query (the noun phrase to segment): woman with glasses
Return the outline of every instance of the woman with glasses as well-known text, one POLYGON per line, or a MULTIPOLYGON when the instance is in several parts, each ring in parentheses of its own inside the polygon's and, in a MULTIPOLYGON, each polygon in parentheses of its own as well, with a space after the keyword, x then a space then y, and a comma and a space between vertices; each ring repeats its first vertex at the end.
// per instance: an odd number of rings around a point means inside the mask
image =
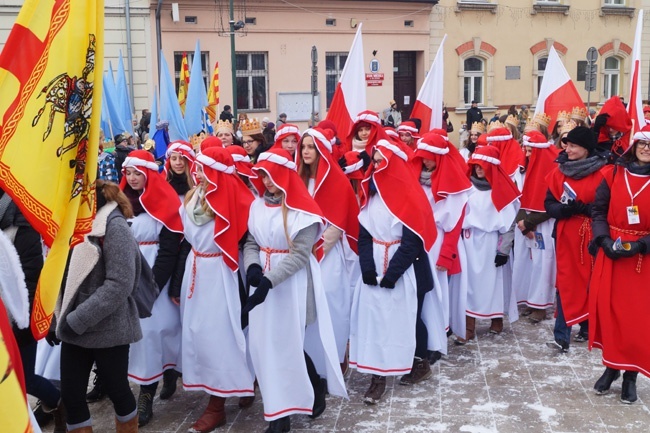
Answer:
POLYGON ((594 386, 596 394, 605 394, 613 382, 620 377, 620 370, 624 370, 621 397, 623 403, 631 404, 637 400, 636 383, 638 372, 650 377, 650 347, 647 343, 648 313, 650 306, 650 292, 647 285, 650 280, 650 264, 644 259, 650 245, 650 125, 634 134, 632 145, 614 166, 609 166, 603 169, 604 178, 597 190, 592 213, 593 247, 601 247, 597 254, 590 284, 590 320, 589 347, 599 347, 602 351, 602 362, 607 368, 594 386))
POLYGON ((250 158, 253 164, 257 161, 258 155, 268 149, 264 136, 262 133, 261 127, 257 119, 244 119, 240 124, 240 128, 242 135, 241 143, 244 149, 250 158))

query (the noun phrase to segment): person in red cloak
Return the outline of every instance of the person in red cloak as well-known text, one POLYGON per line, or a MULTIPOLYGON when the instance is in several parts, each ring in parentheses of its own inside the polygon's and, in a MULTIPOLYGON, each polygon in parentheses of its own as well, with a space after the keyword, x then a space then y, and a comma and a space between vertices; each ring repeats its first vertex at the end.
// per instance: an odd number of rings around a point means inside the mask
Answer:
POLYGON ((622 403, 632 403, 637 400, 636 379, 639 372, 650 378, 650 347, 647 343, 647 319, 650 308, 650 292, 647 285, 650 280, 650 266, 644 258, 650 248, 650 128, 646 127, 634 134, 633 144, 613 168, 609 166, 603 169, 603 180, 597 190, 592 212, 593 239, 590 251, 596 253, 596 259, 590 283, 589 304, 589 350, 596 346, 602 350, 602 361, 607 369, 593 387, 598 395, 608 391, 613 381, 620 377, 620 370, 624 370, 621 397, 622 403))
POLYGON ((297 125, 285 123, 280 126, 277 131, 275 135, 275 140, 272 148, 280 148, 288 151, 293 158, 295 156, 299 140, 300 140, 301 134, 300 130, 297 125))
POLYGON ((557 271, 556 282, 556 317, 554 329, 554 339, 547 342, 547 346, 565 352, 570 347, 571 327, 575 324, 580 324, 580 330, 573 339, 577 342, 588 341, 588 288, 593 262, 587 248, 591 237, 591 212, 596 190, 603 178, 600 170, 606 163, 606 159, 595 152, 595 138, 591 130, 585 127, 576 127, 563 138, 566 148, 557 159, 558 165, 547 177, 548 189, 544 203, 547 214, 556 220, 555 230, 556 262, 557 271))
POLYGON ((633 125, 628 113, 619 96, 612 96, 603 106, 596 117, 593 128, 597 138, 597 151, 607 157, 610 164, 614 164, 619 157, 626 151, 629 145, 633 125))

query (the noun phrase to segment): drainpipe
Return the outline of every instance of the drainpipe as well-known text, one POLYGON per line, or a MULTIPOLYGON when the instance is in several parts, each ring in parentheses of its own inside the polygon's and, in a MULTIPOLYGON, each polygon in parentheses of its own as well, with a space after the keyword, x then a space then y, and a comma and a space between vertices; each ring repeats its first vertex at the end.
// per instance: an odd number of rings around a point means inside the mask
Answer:
POLYGON ((129 82, 130 100, 132 112, 131 114, 133 119, 135 113, 134 94, 133 71, 133 63, 132 48, 131 33, 130 10, 130 0, 126 0, 125 6, 126 24, 127 50, 127 60, 129 72, 129 82))
POLYGON ((158 0, 158 2, 155 14, 157 44, 156 59, 157 57, 158 82, 160 79, 161 70, 161 66, 160 57, 162 48, 161 33, 161 26, 160 22, 161 10, 163 0, 158 0))

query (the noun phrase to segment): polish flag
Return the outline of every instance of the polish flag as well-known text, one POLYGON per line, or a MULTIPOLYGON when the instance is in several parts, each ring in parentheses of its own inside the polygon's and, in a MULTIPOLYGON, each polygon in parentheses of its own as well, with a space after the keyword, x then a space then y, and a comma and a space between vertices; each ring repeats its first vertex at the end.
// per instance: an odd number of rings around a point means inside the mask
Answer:
POLYGON ((336 125, 339 137, 347 137, 353 124, 353 120, 361 111, 366 110, 366 87, 364 69, 364 63, 362 37, 362 24, 359 23, 357 32, 335 91, 326 119, 333 122, 336 125))
POLYGON ((543 113, 547 114, 551 119, 548 130, 551 131, 555 124, 558 112, 563 111, 570 110, 574 107, 584 107, 585 105, 554 47, 551 47, 545 71, 534 114, 543 113))
POLYGON ((629 96, 629 102, 627 108, 628 113, 633 122, 633 129, 631 135, 638 131, 646 125, 643 110, 640 81, 641 51, 641 41, 643 25, 643 10, 639 10, 634 44, 632 54, 631 77, 631 82, 629 96))
POLYGON ((445 34, 430 69, 420 90, 410 116, 421 120, 421 135, 435 128, 443 128, 442 122, 443 95, 444 89, 443 83, 444 69, 444 59, 443 48, 447 35, 445 34))

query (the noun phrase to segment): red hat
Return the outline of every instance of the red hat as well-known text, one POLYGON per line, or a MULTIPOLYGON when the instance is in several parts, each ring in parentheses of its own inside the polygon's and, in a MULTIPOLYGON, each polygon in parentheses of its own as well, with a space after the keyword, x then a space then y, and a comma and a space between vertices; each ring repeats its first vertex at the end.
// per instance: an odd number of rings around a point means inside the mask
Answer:
POLYGON ((487 146, 488 146, 487 135, 485 134, 480 134, 477 139, 476 146, 476 148, 487 146))
MULTIPOLYGON (((622 102, 618 96, 614 96, 607 100, 599 112, 599 115, 605 114, 609 115, 605 125, 610 128, 622 133, 623 135, 619 141, 620 142, 613 145, 615 146, 621 147, 624 152, 629 146, 630 132, 632 128, 632 122, 628 113, 622 102)), ((610 140, 607 128, 601 128, 597 141, 599 142, 605 142, 610 140)), ((617 150, 612 148, 612 152, 617 150)))
MULTIPOLYGON (((435 128, 428 132, 430 133, 437 134, 443 138, 447 142, 449 151, 450 151, 450 156, 452 156, 463 169, 463 173, 466 173, 467 167, 465 159, 455 146, 449 140, 446 129, 440 128, 435 128)), ((477 146, 479 145, 477 141, 477 146)), ((485 140, 485 137, 482 139, 485 140)))
POLYGON ((240 175, 250 178, 257 177, 252 171, 253 164, 252 164, 249 156, 243 148, 242 146, 233 145, 225 148, 230 154, 233 160, 236 172, 240 175))
POLYGON ((431 176, 431 189, 436 202, 446 198, 448 194, 454 194, 469 190, 471 187, 471 183, 466 175, 467 171, 467 165, 462 157, 456 150, 462 161, 459 161, 452 152, 452 146, 443 137, 434 132, 428 132, 423 138, 419 140, 414 158, 421 170, 423 159, 432 160, 436 162, 436 167, 431 176))
POLYGON ((379 195, 391 213, 403 224, 417 235, 422 241, 426 251, 430 250, 436 239, 437 231, 433 215, 433 211, 425 193, 412 173, 411 169, 406 161, 407 157, 396 145, 384 140, 380 140, 375 148, 385 159, 370 172, 371 176, 366 177, 362 182, 363 189, 362 208, 367 205, 369 196, 369 182, 373 179, 379 195))
POLYGON ((223 145, 222 140, 215 136, 208 136, 201 142, 200 147, 200 152, 204 152, 207 148, 212 147, 223 147, 223 145))
POLYGON ((367 141, 365 150, 370 156, 373 146, 381 139, 390 140, 383 128, 378 114, 375 112, 370 110, 366 110, 359 113, 354 120, 354 122, 349 135, 347 138, 347 142, 345 151, 353 150, 352 142, 361 123, 366 123, 371 127, 371 131, 367 141))
POLYGON ((526 180, 522 189, 521 208, 529 211, 540 212, 545 212, 544 202, 548 187, 546 180, 547 175, 557 166, 556 160, 560 150, 550 143, 542 133, 536 130, 532 130, 527 132, 523 137, 523 144, 532 148, 526 172, 526 180))
MULTIPOLYGON (((263 171, 270 177, 272 182, 284 193, 284 201, 287 207, 293 210, 324 218, 321 209, 311 196, 302 180, 298 175, 296 171, 296 165, 291 159, 290 153, 283 149, 276 149, 274 148, 260 154, 256 163, 253 168, 253 172, 263 171)), ((258 190, 260 197, 263 196, 266 190, 258 174, 258 178, 250 179, 258 190)))
POLYGON ((360 156, 360 152, 352 151, 347 151, 344 156, 346 163, 346 165, 343 171, 349 179, 354 180, 361 180, 364 178, 363 165, 363 161, 360 156))
POLYGON ((274 139, 274 143, 273 147, 282 148, 282 140, 292 135, 295 136, 296 140, 299 141, 301 137, 301 133, 299 127, 293 124, 285 123, 277 130, 274 139))
POLYGON ((399 135, 396 131, 395 128, 388 126, 386 126, 383 128, 387 136, 395 140, 399 140, 399 135))
POLYGON ((200 153, 196 159, 196 163, 202 167, 204 176, 208 183, 205 196, 206 201, 215 214, 214 241, 224 254, 226 264, 234 271, 238 271, 239 255, 239 242, 246 232, 250 207, 255 197, 236 174, 233 158, 227 149, 213 146, 200 153))
POLYGON ((519 168, 525 166, 525 155, 519 143, 513 136, 509 129, 505 127, 497 127, 488 132, 487 140, 488 144, 496 147, 499 151, 501 163, 501 166, 509 176, 513 176, 519 168))
POLYGON ((172 153, 180 153, 187 161, 187 163, 190 168, 190 172, 193 172, 193 166, 196 155, 189 142, 179 140, 174 142, 170 143, 167 149, 165 154, 166 160, 164 165, 164 169, 165 173, 169 172, 170 168, 170 158, 172 153))
POLYGON ((416 138, 420 138, 418 136, 419 131, 416 125, 413 121, 408 120, 403 122, 397 127, 397 131, 398 133, 403 132, 407 133, 416 138))
POLYGON ((324 120, 323 120, 318 123, 318 127, 324 130, 327 129, 331 130, 335 136, 339 135, 335 124, 330 120, 326 119, 324 120))
MULTIPOLYGON (((359 206, 353 189, 348 179, 340 169, 338 163, 331 157, 331 144, 325 132, 319 128, 305 130, 303 137, 310 136, 313 140, 320 156, 316 173, 313 197, 323 213, 327 222, 344 232, 353 251, 357 251, 356 245, 359 233, 359 224, 358 220, 359 206)), ((296 158, 298 171, 303 162, 300 152, 296 152, 296 158)))
POLYGON ((144 174, 146 180, 143 192, 139 197, 139 201, 147 213, 153 218, 164 225, 168 230, 178 233, 183 233, 183 227, 179 212, 181 203, 177 193, 173 188, 158 171, 158 166, 155 162, 154 157, 149 151, 143 150, 133 150, 125 159, 122 166, 122 170, 123 176, 120 183, 120 187, 123 191, 127 188, 132 188, 127 184, 126 177, 126 168, 131 167, 144 174))
POLYGON ((643 108, 643 113, 650 112, 650 105, 644 105, 643 108))
POLYGON ((513 180, 510 177, 503 169, 499 157, 499 151, 495 146, 476 147, 476 149, 468 161, 471 174, 472 165, 478 165, 482 167, 485 173, 485 176, 492 189, 491 196, 494 205, 499 212, 508 205, 516 200, 521 194, 513 180))

